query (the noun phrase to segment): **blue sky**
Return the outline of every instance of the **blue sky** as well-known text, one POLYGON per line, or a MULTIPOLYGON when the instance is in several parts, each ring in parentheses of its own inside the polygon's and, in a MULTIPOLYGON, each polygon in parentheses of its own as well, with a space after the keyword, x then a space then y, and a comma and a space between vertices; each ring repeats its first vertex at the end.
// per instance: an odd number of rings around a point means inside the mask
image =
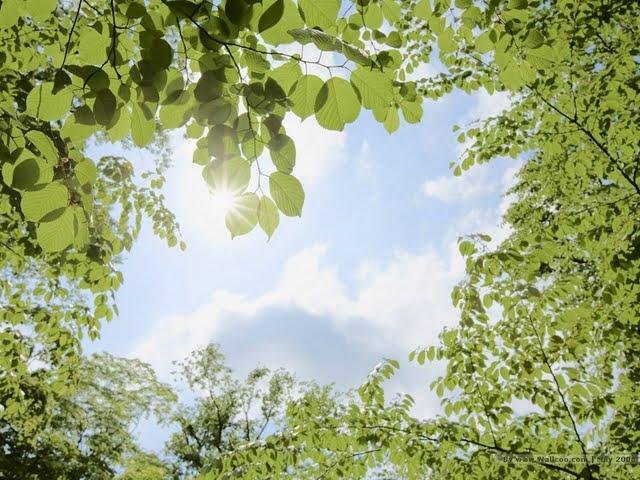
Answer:
MULTIPOLYGON (((287 130, 297 143, 298 159, 295 173, 302 179, 307 196, 302 219, 284 218, 270 242, 260 230, 232 241, 224 225, 223 213, 207 193, 198 167, 191 164, 191 144, 177 140, 174 166, 168 175, 167 201, 179 220, 188 250, 169 249, 146 228, 122 266, 125 282, 118 294, 120 316, 103 327, 101 339, 85 346, 88 352, 107 350, 117 355, 141 358, 154 366, 167 381, 170 363, 209 341, 220 343, 232 366, 240 374, 259 364, 290 369, 300 378, 335 384, 340 388, 356 387, 381 358, 396 358, 404 364, 389 390, 409 392, 418 398, 417 415, 430 415, 437 411, 437 402, 427 390, 428 384, 440 371, 406 364, 407 353, 417 346, 435 343, 442 326, 455 324, 456 314, 451 305, 449 291, 462 278, 463 266, 455 242, 460 234, 479 232, 501 236, 500 215, 506 204, 502 193, 511 180, 517 163, 503 159, 455 178, 448 166, 462 151, 451 126, 496 113, 508 105, 506 97, 455 93, 436 103, 426 101, 422 123, 404 126, 391 136, 367 112, 343 132, 325 132, 310 118, 304 122, 288 121, 287 130)), ((167 432, 145 423, 138 430, 145 448, 160 450, 167 432)), ((131 161, 146 164, 145 153, 135 152, 131 161)))

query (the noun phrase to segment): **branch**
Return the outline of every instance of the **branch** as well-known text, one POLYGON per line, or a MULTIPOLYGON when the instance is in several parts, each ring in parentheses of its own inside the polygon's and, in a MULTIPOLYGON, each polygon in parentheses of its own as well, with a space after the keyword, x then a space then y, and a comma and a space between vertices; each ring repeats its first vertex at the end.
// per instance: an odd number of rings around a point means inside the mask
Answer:
POLYGON ((352 458, 356 458, 360 456, 366 455, 380 451, 383 447, 373 448, 368 450, 357 452, 349 454, 343 455, 337 459, 326 468, 315 480, 321 480, 326 477, 327 473, 343 460, 352 458))
POLYGON ((112 44, 111 51, 109 56, 113 55, 112 61, 114 70, 118 79, 120 80, 121 76, 117 68, 117 29, 115 15, 115 11, 114 0, 111 0, 110 3, 113 30, 112 31, 112 44))
POLYGON ((629 183, 640 196, 640 187, 636 181, 632 177, 628 175, 620 165, 617 159, 615 159, 604 145, 588 130, 578 121, 559 109, 539 93, 535 87, 528 86, 532 91, 537 94, 540 99, 550 108, 567 120, 573 124, 593 142, 602 153, 610 160, 618 171, 629 183))
POLYGON ((80 12, 83 0, 79 0, 79 2, 69 35, 66 43, 62 63, 58 70, 60 71, 65 65, 72 36, 75 29, 80 12))
POLYGON ((565 397, 560 386, 556 376, 552 368, 543 346, 542 340, 536 328, 531 315, 528 316, 529 322, 537 340, 537 342, 541 352, 543 361, 552 376, 558 394, 572 426, 575 436, 583 454, 585 457, 585 461, 588 472, 588 478, 591 479, 591 466, 588 460, 586 447, 582 440, 578 431, 577 426, 565 397))
MULTIPOLYGON (((507 449, 502 448, 498 446, 493 446, 465 438, 462 438, 458 440, 462 443, 467 443, 483 448, 490 450, 497 451, 508 454, 515 455, 531 455, 533 452, 525 452, 515 451, 507 449)), ((581 475, 567 468, 557 465, 544 462, 540 462, 536 460, 535 463, 550 469, 568 474, 576 478, 580 478, 581 475)))
MULTIPOLYGON (((349 70, 346 66, 347 61, 340 65, 325 65, 317 61, 305 60, 296 55, 286 53, 277 51, 269 51, 229 41, 224 41, 210 34, 194 17, 194 13, 189 13, 184 10, 179 10, 183 15, 190 20, 193 25, 210 40, 224 48, 230 55, 229 47, 233 46, 234 47, 267 56, 279 56, 295 60, 307 64, 316 64, 324 67, 328 69, 337 68, 343 68, 349 70)), ((168 8, 168 0, 161 0, 168 8)), ((175 5, 173 8, 177 8, 175 5)))
MULTIPOLYGON (((441 443, 442 439, 417 433, 407 429, 384 425, 346 425, 350 428, 358 429, 377 429, 390 431, 410 435, 414 435, 419 439, 437 444, 441 443)), ((525 451, 515 450, 504 448, 498 445, 490 445, 477 441, 462 437, 455 440, 458 442, 469 444, 486 449, 512 455, 534 455, 537 453, 531 450, 525 451)), ((557 465, 539 461, 534 458, 534 462, 539 465, 549 469, 565 473, 579 479, 581 474, 575 472, 570 469, 557 465)), ((319 427, 329 429, 332 427, 319 427)))

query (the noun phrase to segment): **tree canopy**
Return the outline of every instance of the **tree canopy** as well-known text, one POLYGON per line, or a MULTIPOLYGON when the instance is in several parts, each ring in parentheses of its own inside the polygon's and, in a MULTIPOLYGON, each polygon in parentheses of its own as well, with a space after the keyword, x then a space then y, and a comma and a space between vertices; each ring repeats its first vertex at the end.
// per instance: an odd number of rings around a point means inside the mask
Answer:
MULTIPOLYGON (((97 354, 79 361, 78 382, 72 394, 58 395, 24 411, 21 424, 16 424, 0 418, 0 437, 2 441, 2 450, 0 454, 0 468, 3 478, 17 480, 51 478, 72 480, 95 479, 113 479, 119 466, 145 455, 140 450, 132 431, 139 421, 152 415, 161 421, 171 410, 176 398, 171 388, 157 380, 156 374, 150 366, 140 361, 118 358, 108 354, 97 354), (21 427, 31 420, 39 424, 41 416, 46 416, 46 427, 28 430, 32 436, 27 436, 21 427)), ((41 395, 47 395, 46 389, 41 395)))
POLYGON ((178 128, 197 143, 193 158, 211 189, 230 192, 237 198, 225 221, 232 235, 246 234, 257 225, 272 236, 281 215, 300 216, 305 193, 293 173, 296 149, 283 124, 287 114, 314 118, 326 129, 340 130, 357 118, 362 108, 369 109, 390 131, 398 127, 398 108, 409 122, 419 121, 423 102, 413 83, 404 79, 400 32, 382 34, 378 28, 398 21, 402 11, 394 1, 350 6, 340 17, 341 1, 272 1, 259 3, 236 0, 214 4, 210 2, 107 0, 43 1, 7 0, 0 4, 0 55, 2 59, 0 97, 0 155, 3 176, 0 184, 2 297, 0 363, 14 374, 3 375, 0 390, 5 414, 19 420, 23 407, 31 401, 25 388, 32 375, 26 359, 35 358, 52 367, 41 371, 54 389, 65 387, 83 336, 97 337, 101 323, 118 313, 113 297, 123 280, 116 267, 120 255, 130 249, 137 236, 143 217, 152 220, 154 231, 171 246, 180 242, 175 217, 164 207, 162 189, 167 161, 167 133, 178 128), (159 157, 156 170, 143 172, 123 156, 89 157, 87 147, 94 139, 153 148, 159 157))
MULTIPOLYGON (((0 214, 0 322, 0 399, 3 427, 25 439, 51 419, 50 398, 78 395, 70 374, 82 365, 79 344, 83 336, 97 337, 101 323, 117 313, 113 295, 123 280, 115 265, 136 239, 142 218, 150 218, 157 234, 173 246, 180 241, 177 223, 162 201, 168 132, 182 129, 196 144, 193 158, 211 189, 235 194, 236 204, 225 220, 234 237, 259 227, 271 237, 282 216, 301 216, 305 196, 295 175, 296 146, 286 132, 286 117, 313 118, 325 129, 342 130, 366 109, 389 131, 421 119, 423 99, 437 99, 455 89, 509 92, 512 106, 498 116, 460 129, 459 140, 469 147, 451 166, 455 175, 497 157, 510 156, 522 162, 505 220, 510 232, 498 245, 481 232, 460 239, 460 253, 466 257, 466 276, 451 294, 460 311, 460 325, 442 332, 439 344, 417 349, 409 357, 419 363, 445 360, 447 373, 431 386, 443 401, 444 415, 429 420, 411 416, 412 398, 386 399, 383 382, 400 366, 394 359, 380 364, 359 391, 359 397, 336 402, 318 392, 290 401, 276 433, 255 437, 252 423, 248 437, 230 434, 211 442, 216 461, 190 465, 206 478, 408 478, 464 478, 469 477, 623 479, 638 476, 638 465, 592 462, 561 466, 543 459, 525 464, 496 461, 496 454, 558 454, 583 456, 634 451, 640 430, 639 359, 640 252, 639 223, 640 107, 638 2, 594 0, 356 0, 285 0, 200 2, 153 0, 2 0, 0 7, 0 214), (157 169, 142 174, 124 157, 89 158, 87 147, 93 140, 153 149, 158 155, 157 169), (441 73, 423 77, 420 66, 436 62, 441 73)), ((184 371, 189 384, 214 379, 218 386, 194 410, 181 413, 183 438, 173 437, 173 452, 187 461, 189 442, 215 433, 209 409, 224 400, 231 420, 242 402, 232 393, 252 389, 253 376, 242 385, 231 379, 215 350, 204 350, 184 371), (197 370, 208 357, 212 369, 197 370)), ((142 469, 165 475, 156 458, 132 457, 129 473, 142 469)))

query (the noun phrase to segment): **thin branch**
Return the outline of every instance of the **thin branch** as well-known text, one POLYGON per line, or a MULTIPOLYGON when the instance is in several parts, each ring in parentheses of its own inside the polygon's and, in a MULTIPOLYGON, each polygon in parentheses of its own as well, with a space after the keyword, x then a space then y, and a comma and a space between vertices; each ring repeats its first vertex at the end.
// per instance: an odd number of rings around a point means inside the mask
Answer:
POLYGON ((604 145, 587 129, 578 121, 559 109, 538 92, 538 90, 534 87, 530 87, 535 94, 550 108, 567 120, 573 124, 595 144, 600 151, 604 153, 607 158, 611 161, 618 172, 627 180, 637 193, 640 196, 640 187, 636 181, 632 177, 628 175, 620 165, 617 159, 615 159, 604 145))
POLYGON ((321 480, 326 477, 330 470, 334 468, 337 464, 346 459, 355 458, 377 452, 381 450, 381 446, 376 448, 373 448, 368 450, 357 452, 349 454, 343 455, 337 459, 328 466, 325 469, 315 480, 321 480))
POLYGON ((121 76, 117 68, 117 29, 115 15, 115 11, 114 0, 111 0, 110 3, 113 29, 112 32, 112 41, 111 54, 113 57, 112 61, 113 63, 112 65, 115 71, 117 77, 120 81, 121 76))
MULTIPOLYGON (((190 20, 193 25, 210 40, 224 48, 229 52, 229 47, 234 47, 267 56, 279 56, 291 59, 307 64, 317 64, 329 69, 336 68, 343 68, 349 70, 346 66, 347 61, 340 65, 325 65, 316 61, 305 60, 296 55, 286 53, 277 51, 269 51, 233 42, 224 41, 212 35, 195 19, 193 14, 190 14, 182 9, 180 13, 190 20)), ((168 0, 161 0, 164 4, 168 6, 168 0)))
POLYGON ((72 36, 75 29, 80 12, 83 0, 79 0, 78 8, 77 8, 70 32, 69 33, 67 41, 65 47, 62 63, 58 70, 62 70, 66 62, 67 56, 71 41, 72 36))
MULTIPOLYGON (((475 375, 472 376, 473 380, 476 391, 482 405, 489 427, 490 432, 494 445, 497 446, 497 442, 496 438, 489 413, 489 411, 483 396, 480 391, 475 375)), ((475 372, 475 365, 474 370, 475 372)))
POLYGON ((586 465, 588 470, 588 474, 590 479, 592 478, 591 473, 591 466, 588 460, 586 447, 581 438, 577 428, 577 425, 572 414, 569 406, 563 393, 558 380, 554 372, 543 345, 542 340, 530 314, 528 319, 537 341, 542 357, 543 361, 552 377, 558 394, 568 417, 570 421, 577 441, 585 458, 586 465))

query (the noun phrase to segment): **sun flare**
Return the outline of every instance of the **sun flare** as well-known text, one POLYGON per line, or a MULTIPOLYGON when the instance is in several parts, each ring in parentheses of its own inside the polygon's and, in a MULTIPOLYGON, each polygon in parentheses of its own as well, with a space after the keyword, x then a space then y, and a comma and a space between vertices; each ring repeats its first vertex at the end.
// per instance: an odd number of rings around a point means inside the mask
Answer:
POLYGON ((224 215, 233 208, 236 201, 236 195, 229 190, 218 190, 212 195, 213 207, 216 212, 224 215))

